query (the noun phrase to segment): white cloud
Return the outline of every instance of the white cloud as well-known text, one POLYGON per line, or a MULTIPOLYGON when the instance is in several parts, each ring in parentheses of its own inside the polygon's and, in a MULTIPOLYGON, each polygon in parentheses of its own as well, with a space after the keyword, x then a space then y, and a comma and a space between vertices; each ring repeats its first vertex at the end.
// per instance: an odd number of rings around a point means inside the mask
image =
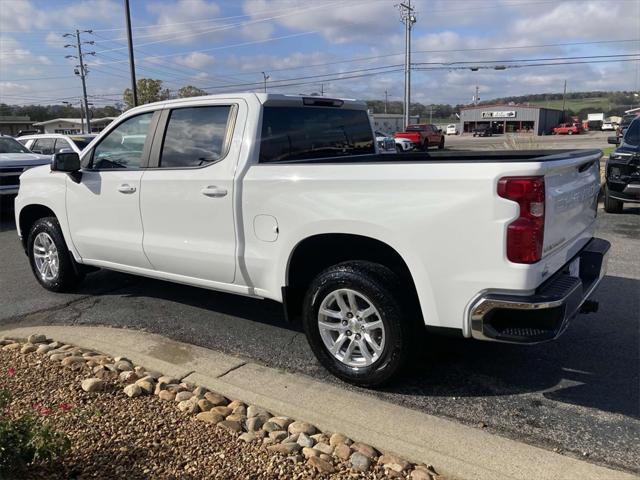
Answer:
POLYGON ((21 1, 3 1, 0 10, 0 31, 5 32, 11 32, 28 31, 45 27, 48 23, 48 15, 44 10, 35 6, 27 0, 21 1))
MULTIPOLYGON (((25 48, 17 41, 14 38, 6 36, 0 36, 0 64, 3 66, 26 64, 28 63, 46 65, 51 64, 51 62, 46 56, 33 54, 30 50, 25 48)), ((5 74, 8 73, 6 70, 1 73, 5 74)))
POLYGON ((183 57, 179 57, 175 59, 175 62, 181 65, 194 69, 201 69, 213 65, 215 61, 213 56, 200 52, 193 52, 183 57))
POLYGON ((195 42, 200 42, 217 34, 224 34, 227 30, 219 31, 219 29, 232 22, 221 20, 216 20, 221 11, 219 6, 214 2, 203 0, 178 0, 173 3, 148 2, 147 9, 155 18, 155 29, 143 29, 141 35, 147 36, 139 41, 143 43, 164 40, 174 43, 187 44, 195 42))

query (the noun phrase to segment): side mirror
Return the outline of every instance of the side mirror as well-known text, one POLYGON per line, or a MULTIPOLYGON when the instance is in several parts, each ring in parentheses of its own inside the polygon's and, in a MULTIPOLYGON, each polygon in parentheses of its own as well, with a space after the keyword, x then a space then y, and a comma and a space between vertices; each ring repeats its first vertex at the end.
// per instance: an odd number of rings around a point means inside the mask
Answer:
POLYGON ((58 171, 62 172, 71 173, 78 172, 80 169, 80 158, 78 154, 74 152, 60 152, 53 155, 53 160, 51 166, 51 171, 58 171))
POLYGON ((619 145, 621 137, 615 136, 609 136, 607 140, 609 144, 619 145))

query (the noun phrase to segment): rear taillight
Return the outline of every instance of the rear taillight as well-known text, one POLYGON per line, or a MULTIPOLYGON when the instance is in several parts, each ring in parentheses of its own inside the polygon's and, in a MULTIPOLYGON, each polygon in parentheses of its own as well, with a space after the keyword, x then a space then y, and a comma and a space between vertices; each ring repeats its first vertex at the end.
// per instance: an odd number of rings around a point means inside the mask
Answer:
POLYGON ((519 217, 507 226, 507 257, 511 262, 529 264, 539 261, 542 255, 544 232, 545 188, 544 177, 540 176, 530 177, 505 177, 500 179, 498 183, 498 196, 517 202, 520 208, 519 217))

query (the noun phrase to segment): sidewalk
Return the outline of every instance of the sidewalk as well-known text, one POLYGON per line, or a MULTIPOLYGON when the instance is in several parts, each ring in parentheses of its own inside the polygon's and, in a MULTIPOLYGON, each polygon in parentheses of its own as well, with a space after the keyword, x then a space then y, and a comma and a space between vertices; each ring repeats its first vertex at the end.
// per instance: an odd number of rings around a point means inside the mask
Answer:
POLYGON ((259 405, 271 411, 309 422, 324 430, 341 432, 354 439, 368 443, 384 451, 393 452, 412 461, 430 463, 448 477, 462 479, 492 480, 500 478, 518 480, 592 479, 623 480, 639 478, 633 475, 602 467, 488 433, 483 431, 378 400, 363 392, 350 391, 297 374, 292 374, 258 365, 247 360, 135 330, 125 330, 102 327, 73 327, 45 326, 0 330, 0 336, 23 338, 33 333, 42 333, 54 339, 114 355, 122 355, 145 367, 201 385, 228 397, 259 405))

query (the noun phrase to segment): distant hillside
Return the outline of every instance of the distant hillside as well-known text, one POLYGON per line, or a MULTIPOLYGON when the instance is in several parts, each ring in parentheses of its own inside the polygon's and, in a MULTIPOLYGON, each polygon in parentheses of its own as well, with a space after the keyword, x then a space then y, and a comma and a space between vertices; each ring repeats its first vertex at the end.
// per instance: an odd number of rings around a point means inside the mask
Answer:
MULTIPOLYGON (((624 111, 640 105, 640 98, 633 92, 608 92, 594 91, 592 92, 568 92, 566 96, 566 102, 565 109, 572 115, 578 115, 582 117, 589 113, 595 113, 604 112, 606 116, 617 115, 622 115, 624 111)), ((563 92, 558 93, 549 93, 518 96, 493 99, 480 102, 481 104, 508 103, 513 102, 514 104, 539 106, 550 108, 562 109, 562 102, 563 92)))

